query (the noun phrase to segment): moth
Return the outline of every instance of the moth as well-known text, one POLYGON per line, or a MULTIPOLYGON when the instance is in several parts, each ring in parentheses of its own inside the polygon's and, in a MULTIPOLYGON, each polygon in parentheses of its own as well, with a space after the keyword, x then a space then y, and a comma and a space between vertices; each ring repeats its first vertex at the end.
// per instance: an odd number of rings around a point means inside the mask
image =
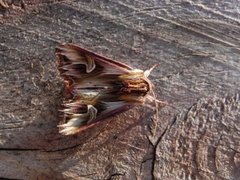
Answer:
POLYGON ((152 84, 148 77, 150 73, 157 65, 155 65, 151 68, 145 71, 139 69, 135 69, 123 63, 107 58, 85 49, 73 44, 60 44, 56 49, 56 56, 60 75, 64 78, 65 86, 65 99, 63 103, 64 110, 62 110, 65 123, 58 125, 60 132, 64 135, 72 135, 78 133, 95 125, 101 121, 113 115, 127 110, 138 104, 144 104, 146 100, 154 101, 155 97, 151 96, 149 92, 152 92, 152 84))

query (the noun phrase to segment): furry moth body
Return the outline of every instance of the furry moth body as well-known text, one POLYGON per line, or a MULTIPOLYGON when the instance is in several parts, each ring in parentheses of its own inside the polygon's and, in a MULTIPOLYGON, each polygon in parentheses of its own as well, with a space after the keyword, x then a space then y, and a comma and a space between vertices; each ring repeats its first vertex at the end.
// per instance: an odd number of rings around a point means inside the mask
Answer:
POLYGON ((136 104, 143 104, 146 99, 154 100, 154 98, 148 94, 152 91, 152 86, 148 77, 151 71, 155 66, 147 71, 143 71, 138 69, 134 69, 127 65, 104 57, 72 44, 62 44, 56 48, 56 54, 59 71, 65 82, 65 100, 63 104, 64 107, 63 112, 66 123, 59 125, 61 133, 65 135, 71 135, 82 131, 94 125, 100 121, 110 116, 127 110, 136 104))

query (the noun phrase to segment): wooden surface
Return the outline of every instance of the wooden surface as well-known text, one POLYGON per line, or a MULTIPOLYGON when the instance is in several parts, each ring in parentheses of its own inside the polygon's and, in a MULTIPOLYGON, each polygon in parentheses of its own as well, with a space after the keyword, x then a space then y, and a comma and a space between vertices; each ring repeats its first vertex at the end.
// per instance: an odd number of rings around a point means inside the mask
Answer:
POLYGON ((165 179, 239 179, 240 173, 240 104, 239 92, 240 84, 240 3, 236 1, 169 1, 139 0, 131 1, 127 0, 115 1, 111 0, 101 1, 96 0, 72 1, 12 1, 1 0, 0 5, 0 155, 0 177, 5 178, 32 179, 165 179), (158 100, 167 101, 169 105, 159 108, 158 118, 149 107, 136 107, 122 114, 110 118, 98 126, 76 136, 63 136, 59 134, 57 126, 61 120, 59 112, 63 98, 63 82, 56 67, 54 52, 55 46, 62 42, 72 42, 106 56, 128 64, 133 67, 145 70, 157 63, 161 65, 151 74, 150 78, 155 85, 155 90, 158 100))

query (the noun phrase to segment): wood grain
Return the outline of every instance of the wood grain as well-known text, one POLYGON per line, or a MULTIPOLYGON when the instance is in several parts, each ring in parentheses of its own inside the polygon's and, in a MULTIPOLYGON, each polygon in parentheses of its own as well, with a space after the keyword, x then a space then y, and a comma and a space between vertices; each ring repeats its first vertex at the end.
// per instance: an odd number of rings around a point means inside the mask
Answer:
POLYGON ((124 0, 118 1, 109 0, 99 1, 95 0, 73 1, 32 1, 28 0, 11 2, 2 0, 0 4, 0 107, 0 178, 37 179, 238 179, 240 172, 240 120, 240 102, 239 98, 240 80, 240 65, 239 61, 240 53, 240 24, 239 3, 235 1, 165 1, 124 0), (57 69, 54 54, 55 47, 61 42, 72 42, 110 58, 123 62, 140 69, 147 69, 158 62, 160 66, 149 76, 155 85, 155 90, 158 100, 168 101, 168 106, 160 107, 156 116, 152 110, 147 107, 137 107, 125 113, 110 118, 98 126, 76 136, 65 137, 59 134, 57 126, 61 120, 59 111, 63 98, 63 88, 64 84, 57 69))

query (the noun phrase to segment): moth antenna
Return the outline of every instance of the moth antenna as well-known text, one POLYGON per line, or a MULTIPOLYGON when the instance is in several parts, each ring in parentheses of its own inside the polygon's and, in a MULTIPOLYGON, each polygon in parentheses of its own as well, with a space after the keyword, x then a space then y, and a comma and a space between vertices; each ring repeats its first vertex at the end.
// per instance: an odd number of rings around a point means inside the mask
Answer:
MULTIPOLYGON (((156 95, 153 89, 151 89, 151 95, 149 95, 148 94, 147 99, 151 101, 149 102, 153 102, 154 100, 155 108, 151 108, 154 110, 155 110, 155 117, 158 121, 159 117, 159 104, 168 105, 170 105, 167 102, 158 100, 156 97, 156 95)), ((157 126, 154 122, 153 125, 154 123, 152 130, 152 135, 155 136, 157 130, 157 126)), ((149 72, 150 72, 159 64, 155 65, 151 68, 149 72)))
MULTIPOLYGON (((152 89, 151 92, 152 90, 152 95, 154 96, 150 96, 147 98, 151 98, 149 99, 154 100, 155 106, 155 113, 156 121, 158 121, 159 117, 159 103, 157 102, 156 95, 152 89)), ((157 125, 154 123, 156 125, 154 125, 152 133, 154 137, 155 136, 157 129, 157 125)), ((150 73, 151 71, 154 67, 150 69, 150 73)), ((154 122, 154 119, 153 121, 154 122)))
POLYGON ((144 72, 144 76, 147 77, 149 76, 152 70, 156 68, 159 64, 160 63, 158 63, 154 65, 149 69, 145 71, 144 72))
POLYGON ((163 101, 161 101, 150 95, 148 95, 147 99, 151 101, 151 102, 154 101, 155 101, 160 104, 169 105, 167 102, 163 101))
POLYGON ((157 118, 158 120, 158 108, 159 108, 157 100, 156 95, 154 91, 152 91, 153 96, 155 104, 156 110, 157 118))

